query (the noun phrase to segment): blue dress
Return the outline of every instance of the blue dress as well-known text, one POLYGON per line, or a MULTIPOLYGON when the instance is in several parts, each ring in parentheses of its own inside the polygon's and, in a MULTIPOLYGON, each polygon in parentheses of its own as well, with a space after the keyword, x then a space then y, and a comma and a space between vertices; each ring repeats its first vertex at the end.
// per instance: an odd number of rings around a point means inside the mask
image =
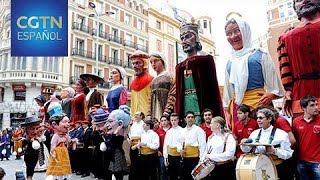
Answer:
POLYGON ((11 153, 9 148, 10 142, 9 136, 5 135, 2 135, 1 138, 0 145, 1 143, 0 150, 0 157, 2 161, 5 158, 9 159, 8 158, 10 157, 11 153), (2 152, 5 148, 6 152, 4 155, 2 152))
POLYGON ((125 87, 121 85, 120 86, 113 88, 115 89, 111 88, 106 99, 108 104, 109 112, 110 113, 114 110, 119 108, 120 104, 120 98, 122 91, 126 91, 125 87))

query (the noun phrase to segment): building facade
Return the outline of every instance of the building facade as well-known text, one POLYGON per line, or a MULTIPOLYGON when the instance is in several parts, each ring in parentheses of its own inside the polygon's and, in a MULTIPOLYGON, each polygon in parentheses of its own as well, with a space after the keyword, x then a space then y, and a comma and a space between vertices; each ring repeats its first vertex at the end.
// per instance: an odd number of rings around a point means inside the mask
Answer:
MULTIPOLYGON (((68 57, 11 57, 10 52, 10 21, 11 17, 10 6, 10 0, 0 0, 0 128, 14 126, 22 122, 24 117, 37 114, 38 107, 34 99, 37 95, 41 94, 44 89, 49 88, 60 89, 67 86, 72 86, 81 73, 95 73, 96 62, 96 55, 98 55, 98 75, 107 80, 109 79, 109 72, 113 67, 120 66, 125 67, 128 75, 123 84, 129 89, 129 85, 132 81, 134 72, 128 58, 137 48, 148 53, 148 46, 149 42, 148 33, 148 3, 144 0, 92 1, 95 5, 95 9, 89 6, 89 0, 68 0, 68 30, 69 34, 68 49, 69 54, 68 57), (97 18, 88 16, 96 11, 99 16, 99 27, 96 23, 97 18), (98 53, 96 53, 96 44, 98 44, 98 53), (97 28, 99 31, 99 35, 97 39, 97 28)), ((107 83, 99 85, 99 90, 106 95, 109 87, 107 83)))

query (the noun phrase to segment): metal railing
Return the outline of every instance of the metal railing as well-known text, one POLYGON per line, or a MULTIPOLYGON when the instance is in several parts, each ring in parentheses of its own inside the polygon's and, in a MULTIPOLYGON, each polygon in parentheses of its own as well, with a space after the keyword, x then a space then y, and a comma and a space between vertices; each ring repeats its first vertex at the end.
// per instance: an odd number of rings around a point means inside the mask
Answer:
POLYGON ((121 38, 117 36, 115 36, 111 34, 109 34, 109 40, 117 43, 122 44, 122 38, 121 38))
POLYGON ((83 24, 75 22, 74 22, 72 26, 72 29, 74 29, 84 32, 89 33, 89 26, 87 26, 83 24))
POLYGON ((114 64, 115 65, 122 66, 122 60, 117 58, 111 57, 109 57, 109 59, 108 63, 114 64))
POLYGON ((124 41, 123 45, 126 46, 133 48, 135 48, 137 46, 136 43, 133 42, 128 40, 124 40, 124 41))

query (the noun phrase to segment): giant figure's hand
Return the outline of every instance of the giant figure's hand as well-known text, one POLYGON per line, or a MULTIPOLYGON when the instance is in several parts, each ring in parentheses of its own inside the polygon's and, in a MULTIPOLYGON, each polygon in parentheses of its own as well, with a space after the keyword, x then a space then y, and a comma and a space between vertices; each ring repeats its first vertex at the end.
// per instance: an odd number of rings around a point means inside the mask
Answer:
POLYGON ((290 91, 286 91, 283 100, 282 108, 283 114, 291 117, 293 116, 292 107, 292 92, 290 91))
POLYGON ((259 101, 258 104, 258 106, 264 105, 268 105, 273 101, 271 100, 275 99, 276 95, 275 95, 271 93, 266 92, 264 93, 259 93, 259 95, 263 95, 262 96, 259 101))

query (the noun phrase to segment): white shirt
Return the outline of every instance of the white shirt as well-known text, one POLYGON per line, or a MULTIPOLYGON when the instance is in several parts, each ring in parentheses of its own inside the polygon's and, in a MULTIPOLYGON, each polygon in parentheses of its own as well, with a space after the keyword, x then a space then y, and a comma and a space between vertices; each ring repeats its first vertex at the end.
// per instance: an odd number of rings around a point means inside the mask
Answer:
MULTIPOLYGON (((204 130, 199 127, 195 125, 192 125, 190 128, 188 127, 183 128, 181 132, 182 132, 182 135, 183 141, 185 144, 185 146, 189 145, 190 146, 196 146, 199 148, 200 156, 198 157, 202 157, 205 151, 206 145, 206 136, 204 130)), ((177 148, 178 152, 180 152, 182 146, 177 148)))
POLYGON ((130 128, 130 130, 128 134, 129 138, 131 139, 133 137, 141 137, 141 135, 144 131, 143 126, 143 122, 141 119, 139 122, 135 121, 130 128))
MULTIPOLYGON (((208 154, 210 154, 209 158, 214 161, 217 162, 221 162, 229 160, 233 158, 236 151, 236 142, 232 134, 228 133, 223 134, 219 133, 220 134, 214 134, 209 140, 208 138, 207 147, 205 153, 208 154), (225 146, 225 150, 224 152, 224 148, 225 146), (226 145, 225 143, 226 140, 226 145)), ((204 159, 204 155, 202 159, 204 159)))
POLYGON ((160 142, 158 134, 152 130, 147 130, 149 131, 144 131, 141 136, 141 142, 146 144, 145 147, 147 147, 151 149, 156 150, 159 148, 160 144, 160 142))
POLYGON ((182 132, 183 128, 179 126, 172 128, 167 131, 164 142, 163 149, 163 156, 164 158, 168 158, 168 151, 167 149, 168 147, 173 148, 182 149, 182 144, 184 137, 182 136, 182 132))
MULTIPOLYGON (((275 132, 274 137, 271 143, 272 145, 276 145, 280 144, 280 147, 277 147, 276 150, 275 155, 279 158, 285 160, 291 157, 293 152, 293 151, 290 146, 291 146, 291 143, 290 143, 288 134, 284 131, 278 128, 277 128, 275 132)), ((260 138, 259 143, 265 144, 269 144, 269 139, 273 128, 272 124, 269 128, 265 129, 260 128, 252 132, 249 137, 251 139, 255 142, 255 140, 258 136, 260 129, 262 129, 260 138)), ((266 150, 265 146, 257 146, 256 149, 255 153, 260 153, 265 154, 266 150)), ((249 152, 252 148, 253 147, 247 146, 245 146, 241 145, 240 147, 243 152, 249 152)))
POLYGON ((90 98, 95 89, 96 88, 90 88, 89 92, 86 96, 86 101, 89 101, 90 98))

